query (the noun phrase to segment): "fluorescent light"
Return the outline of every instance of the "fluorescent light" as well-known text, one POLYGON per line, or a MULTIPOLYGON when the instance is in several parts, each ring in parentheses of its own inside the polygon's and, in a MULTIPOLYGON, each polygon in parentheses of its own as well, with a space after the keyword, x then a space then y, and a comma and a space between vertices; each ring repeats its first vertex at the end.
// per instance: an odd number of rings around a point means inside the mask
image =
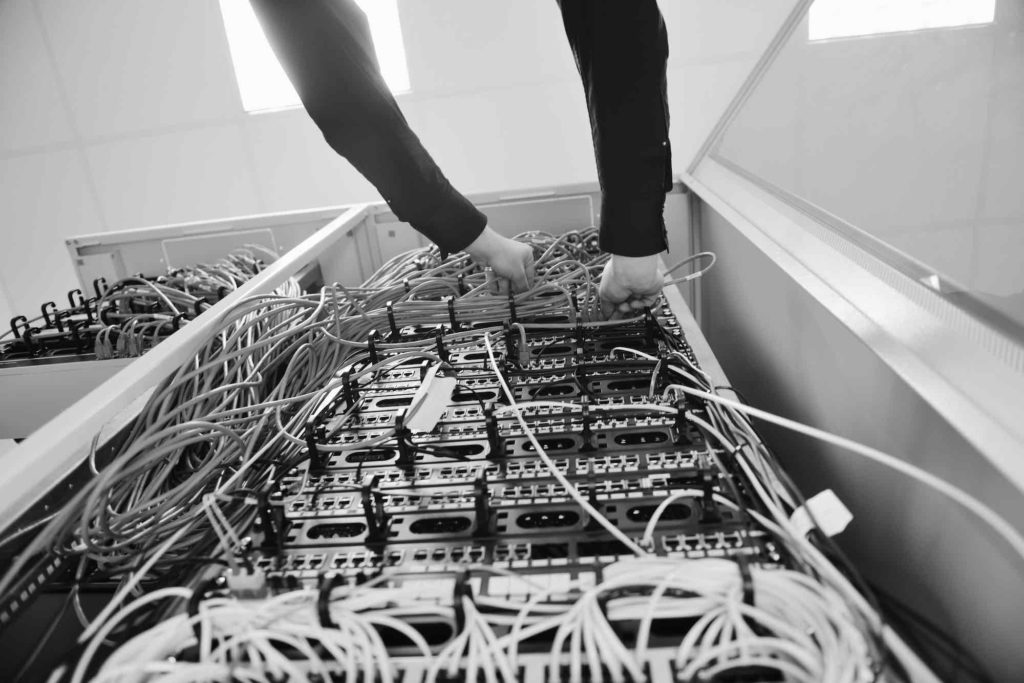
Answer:
POLYGON ((818 40, 842 37, 861 36, 928 29, 955 27, 993 23, 995 14, 995 0, 816 0, 809 10, 809 40, 818 40))
MULTIPOLYGON (((220 4, 229 46, 244 109, 248 112, 268 111, 301 106, 300 100, 273 52, 248 0, 220 0, 220 4)), ((397 5, 397 0, 356 0, 367 16, 382 76, 393 93, 407 92, 411 89, 397 5)))

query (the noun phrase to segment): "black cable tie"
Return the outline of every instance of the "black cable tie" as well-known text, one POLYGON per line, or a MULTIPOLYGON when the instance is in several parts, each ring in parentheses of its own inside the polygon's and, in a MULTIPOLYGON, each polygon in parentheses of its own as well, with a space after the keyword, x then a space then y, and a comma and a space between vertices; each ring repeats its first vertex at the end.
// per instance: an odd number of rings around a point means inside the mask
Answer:
POLYGON ((386 538, 388 522, 387 516, 383 506, 383 496, 377 489, 381 476, 375 474, 369 482, 363 485, 361 492, 362 506, 368 531, 366 543, 371 546, 380 545, 386 542, 386 538))
POLYGON ((339 572, 329 571, 324 573, 320 581, 317 602, 317 611, 320 624, 323 628, 337 629, 338 625, 333 621, 330 615, 330 595, 334 588, 344 583, 344 578, 339 572))
MULTIPOLYGON (((404 278, 406 279, 403 279, 403 284, 404 290, 407 294, 411 292, 412 287, 408 278, 404 278)), ((419 266, 418 269, 420 269, 419 266)), ((418 266, 418 261, 417 264, 418 266)))
POLYGON ((185 315, 181 313, 176 313, 171 321, 172 331, 175 332, 179 330, 182 321, 185 315))
POLYGON ((377 342, 379 341, 380 337, 379 333, 374 329, 369 332, 367 339, 368 350, 371 364, 375 364, 380 361, 377 349, 377 342))
POLYGON ((507 321, 503 321, 503 331, 506 355, 505 358, 507 362, 518 363, 518 353, 517 348, 518 340, 517 335, 513 332, 510 324, 507 321))
POLYGON ((217 288, 217 293, 218 301, 222 300, 228 295, 229 291, 226 286, 221 286, 217 288))
POLYGON ((644 307, 644 321, 646 342, 648 346, 653 346, 655 342, 658 326, 650 307, 644 307))
POLYGON ((396 463, 397 466, 406 469, 411 469, 415 463, 415 456, 413 452, 413 445, 411 441, 412 435, 405 423, 406 415, 406 410, 403 408, 396 413, 395 418, 395 437, 397 444, 399 453, 399 457, 396 463))
POLYGON ((321 451, 318 447, 318 439, 326 439, 325 427, 316 425, 313 418, 305 424, 305 436, 309 457, 309 469, 311 473, 319 473, 326 469, 328 464, 329 456, 327 452, 321 451))
POLYGON ((589 402, 589 397, 586 395, 581 396, 582 425, 581 436, 583 442, 580 451, 586 452, 596 450, 593 441, 593 433, 591 427, 591 422, 589 402))
POLYGON ((676 403, 675 428, 677 432, 675 442, 676 445, 687 445, 691 442, 688 436, 688 427, 686 403, 685 399, 679 398, 676 403))
POLYGON ((484 409, 485 427, 490 448, 489 459, 501 459, 505 457, 504 442, 500 434, 497 418, 495 417, 493 406, 488 406, 484 409))
POLYGON ((468 292, 464 279, 464 274, 460 273, 457 277, 457 284, 460 297, 468 292))
POLYGON ((488 536, 490 532, 490 527, 491 513, 489 499, 489 489, 485 470, 477 478, 474 484, 474 504, 477 526, 473 533, 473 537, 481 537, 488 536))
POLYGON ((437 355, 443 362, 447 363, 450 359, 450 355, 445 346, 443 338, 444 335, 443 330, 443 326, 439 324, 435 332, 435 340, 437 355))
POLYGON ((755 607, 755 594, 752 576, 749 561, 746 555, 742 554, 736 554, 733 558, 738 566, 742 582, 743 603, 751 607, 755 607))
POLYGON ((358 400, 358 388, 356 384, 351 381, 351 371, 347 369, 342 372, 342 387, 343 395, 347 408, 355 410, 355 407, 358 400))
POLYGON ((449 316, 450 328, 452 332, 459 332, 459 324, 456 316, 455 307, 455 300, 454 296, 447 296, 447 307, 449 316))
POLYGON ((714 486, 717 479, 717 475, 710 466, 701 472, 701 478, 703 494, 700 504, 701 506, 701 515, 699 521, 702 523, 717 523, 721 521, 721 516, 713 498, 714 492, 714 486))
POLYGON ((205 299, 200 298, 194 302, 193 307, 194 315, 197 317, 202 314, 201 306, 206 303, 205 299))
POLYGON ((508 293, 509 315, 509 320, 513 323, 517 323, 517 312, 514 293, 510 288, 508 293))
POLYGON ((470 576, 470 572, 467 568, 456 576, 455 584, 453 590, 453 606, 456 625, 456 633, 462 633, 466 627, 466 616, 464 608, 462 604, 462 598, 468 598, 471 602, 475 600, 472 593, 472 588, 469 582, 470 576))
POLYGON ((386 304, 386 311, 388 322, 392 337, 395 340, 400 339, 401 335, 399 328, 397 326, 392 302, 388 301, 386 304))

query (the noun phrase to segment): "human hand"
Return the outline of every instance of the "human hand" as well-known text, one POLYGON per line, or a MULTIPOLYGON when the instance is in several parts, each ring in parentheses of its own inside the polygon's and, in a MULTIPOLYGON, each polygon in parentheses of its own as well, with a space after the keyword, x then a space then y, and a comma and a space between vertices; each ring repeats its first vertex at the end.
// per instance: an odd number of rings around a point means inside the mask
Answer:
POLYGON ((599 290, 602 314, 607 319, 617 312, 624 315, 637 312, 655 303, 663 287, 662 277, 657 272, 658 256, 631 257, 612 255, 602 274, 599 290))
POLYGON ((501 236, 487 225, 484 230, 465 250, 475 262, 491 268, 497 276, 510 282, 514 292, 528 291, 533 285, 535 274, 533 249, 529 245, 501 236))

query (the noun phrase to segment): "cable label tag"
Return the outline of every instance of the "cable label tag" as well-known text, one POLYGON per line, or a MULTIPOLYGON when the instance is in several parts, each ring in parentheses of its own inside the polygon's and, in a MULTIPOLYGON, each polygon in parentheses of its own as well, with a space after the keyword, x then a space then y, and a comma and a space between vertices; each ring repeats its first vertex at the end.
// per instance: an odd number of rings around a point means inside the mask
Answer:
POLYGON ((813 529, 816 522, 819 529, 828 537, 832 537, 842 532, 853 519, 853 515, 831 489, 826 489, 806 501, 805 505, 798 508, 791 514, 790 521, 794 526, 799 536, 803 537, 813 529))
POLYGON ((440 374, 441 364, 434 364, 426 373, 420 386, 413 397, 406 422, 406 427, 414 433, 425 433, 430 432, 434 429, 449 405, 457 383, 457 377, 440 374))

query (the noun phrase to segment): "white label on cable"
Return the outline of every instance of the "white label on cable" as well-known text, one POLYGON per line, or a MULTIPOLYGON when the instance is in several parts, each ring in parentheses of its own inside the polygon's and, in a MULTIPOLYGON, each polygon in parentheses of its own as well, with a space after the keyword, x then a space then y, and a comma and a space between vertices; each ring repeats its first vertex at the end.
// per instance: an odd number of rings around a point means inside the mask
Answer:
POLYGON ((433 430, 449 405, 457 382, 456 377, 437 374, 441 365, 435 364, 427 372, 411 403, 405 425, 414 433, 427 433, 433 430))
POLYGON ((826 489, 806 501, 805 505, 796 509, 791 516, 790 521, 794 526, 799 536, 803 537, 814 527, 816 522, 819 529, 828 537, 832 537, 842 532, 853 519, 853 515, 831 489, 826 489))

